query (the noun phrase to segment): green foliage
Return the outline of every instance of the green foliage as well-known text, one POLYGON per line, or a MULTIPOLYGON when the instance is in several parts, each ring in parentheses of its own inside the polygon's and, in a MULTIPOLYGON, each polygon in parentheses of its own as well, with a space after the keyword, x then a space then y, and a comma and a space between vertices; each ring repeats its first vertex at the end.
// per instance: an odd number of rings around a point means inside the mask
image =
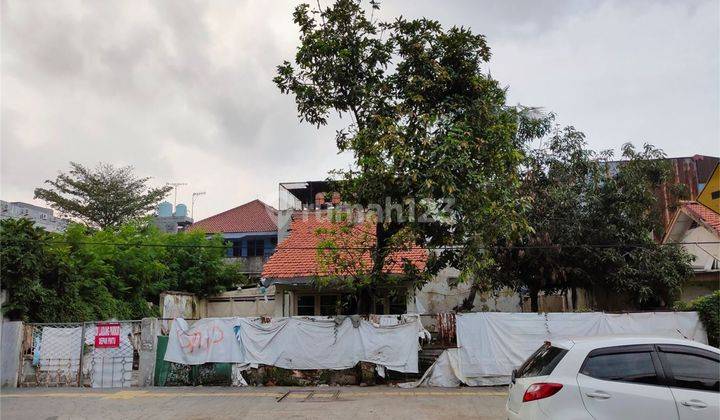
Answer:
POLYGON ((147 189, 148 178, 138 178, 133 173, 133 168, 129 166, 117 168, 109 164, 99 164, 97 168, 91 169, 70 161, 71 169, 68 173, 60 173, 55 180, 45 180, 52 188, 35 188, 35 197, 43 200, 64 215, 81 220, 89 226, 103 228, 119 226, 128 221, 145 215, 172 190, 171 186, 147 189))
MULTIPOLYGON (((352 152, 355 159, 353 168, 333 172, 340 179, 336 187, 346 202, 365 207, 414 200, 415 214, 432 213, 438 204, 451 198, 453 205, 446 216, 429 222, 415 218, 380 215, 373 243, 371 276, 373 283, 386 282, 382 269, 386 258, 407 242, 393 239, 397 234, 420 245, 444 248, 429 267, 429 272, 435 272, 449 263, 470 273, 488 265, 481 246, 497 236, 510 236, 527 228, 521 213, 527 203, 515 193, 519 183, 517 167, 523 160, 522 144, 548 129, 546 125, 527 117, 528 111, 506 106, 505 88, 483 68, 490 57, 490 50, 483 36, 463 27, 443 28, 439 22, 425 18, 410 20, 400 17, 390 22, 379 21, 356 0, 339 0, 329 7, 314 11, 307 3, 297 7, 293 16, 300 31, 300 44, 293 63, 286 61, 279 67, 274 81, 282 92, 294 95, 300 119, 319 126, 326 124, 332 112, 349 117, 350 123, 336 134, 338 150, 352 152)), ((377 2, 369 2, 373 13, 379 8, 377 2)))
POLYGON ((118 228, 96 231, 79 224, 71 224, 64 234, 49 234, 25 219, 0 221, 0 236, 2 243, 2 286, 8 295, 2 311, 10 318, 39 322, 56 322, 107 319, 134 319, 157 314, 157 307, 153 306, 162 291, 171 290, 190 292, 203 296, 219 293, 245 280, 237 265, 224 262, 225 249, 221 237, 207 238, 200 232, 172 235, 161 233, 154 227, 139 222, 122 225, 118 228))
POLYGON ((697 298, 689 302, 678 302, 675 306, 676 310, 694 311, 698 312, 699 317, 706 330, 709 344, 716 347, 720 347, 720 291, 716 291, 711 294, 697 298))
POLYGON ((649 145, 637 152, 630 144, 623 146, 623 163, 606 162, 609 153, 598 154, 586 148, 584 135, 570 127, 555 132, 548 141, 546 150, 528 152, 523 177, 521 193, 532 198, 532 205, 525 214, 533 231, 517 240, 500 240, 493 249, 493 257, 499 264, 487 273, 501 286, 508 286, 530 294, 533 310, 537 310, 537 295, 540 291, 553 292, 580 288, 617 297, 636 307, 653 307, 671 304, 679 292, 682 283, 692 275, 691 256, 679 246, 663 246, 652 239, 652 232, 661 227, 654 190, 671 176, 662 152, 649 145))

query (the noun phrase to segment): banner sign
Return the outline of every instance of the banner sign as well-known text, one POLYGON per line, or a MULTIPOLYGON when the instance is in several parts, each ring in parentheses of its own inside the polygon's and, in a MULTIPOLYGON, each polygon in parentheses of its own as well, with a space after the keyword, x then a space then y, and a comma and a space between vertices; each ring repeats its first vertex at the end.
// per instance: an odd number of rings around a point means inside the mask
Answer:
POLYGON ((95 338, 95 348, 118 348, 120 343, 120 323, 98 323, 95 338))

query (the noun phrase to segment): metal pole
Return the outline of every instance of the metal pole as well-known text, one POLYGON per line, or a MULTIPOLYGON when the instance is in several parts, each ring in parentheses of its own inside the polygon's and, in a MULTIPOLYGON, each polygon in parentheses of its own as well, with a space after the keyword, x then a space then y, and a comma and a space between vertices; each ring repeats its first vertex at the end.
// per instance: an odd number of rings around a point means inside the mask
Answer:
POLYGON ((79 357, 78 380, 78 387, 82 387, 82 380, 83 358, 85 340, 86 324, 84 321, 82 325, 81 335, 80 352, 79 357))

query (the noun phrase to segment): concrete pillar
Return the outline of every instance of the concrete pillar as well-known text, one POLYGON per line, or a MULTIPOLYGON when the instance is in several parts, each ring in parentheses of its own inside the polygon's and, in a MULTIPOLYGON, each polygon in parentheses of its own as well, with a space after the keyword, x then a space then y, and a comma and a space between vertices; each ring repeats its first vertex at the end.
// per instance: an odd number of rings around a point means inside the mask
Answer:
POLYGON ((3 387, 17 387, 20 366, 21 350, 23 334, 23 323, 20 321, 2 321, 0 324, 0 385, 3 387))
POLYGON ((143 318, 141 322, 141 344, 139 354, 139 386, 143 387, 154 386, 154 377, 156 360, 157 338, 161 331, 161 321, 156 318, 143 318))

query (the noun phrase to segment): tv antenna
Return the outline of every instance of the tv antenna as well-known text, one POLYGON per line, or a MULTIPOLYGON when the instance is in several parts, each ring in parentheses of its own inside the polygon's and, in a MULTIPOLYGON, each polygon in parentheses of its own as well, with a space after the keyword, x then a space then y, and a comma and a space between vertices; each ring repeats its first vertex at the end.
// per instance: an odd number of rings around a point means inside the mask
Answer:
POLYGON ((185 186, 189 184, 182 182, 176 182, 174 183, 169 183, 167 184, 173 187, 174 187, 174 199, 173 208, 176 206, 177 202, 177 195, 178 187, 181 186, 185 186))
POLYGON ((196 198, 196 197, 201 196, 206 194, 205 190, 200 192, 194 192, 192 193, 191 206, 191 218, 194 218, 194 205, 196 198))

